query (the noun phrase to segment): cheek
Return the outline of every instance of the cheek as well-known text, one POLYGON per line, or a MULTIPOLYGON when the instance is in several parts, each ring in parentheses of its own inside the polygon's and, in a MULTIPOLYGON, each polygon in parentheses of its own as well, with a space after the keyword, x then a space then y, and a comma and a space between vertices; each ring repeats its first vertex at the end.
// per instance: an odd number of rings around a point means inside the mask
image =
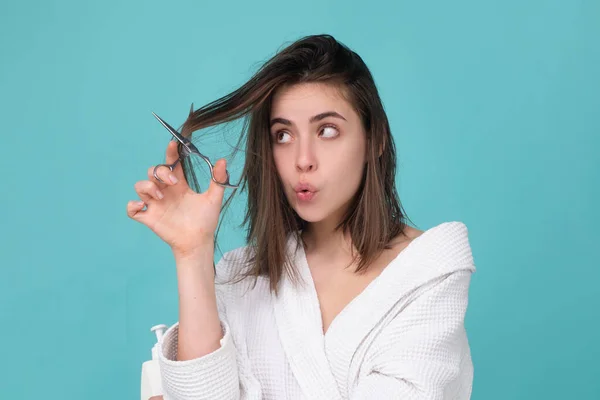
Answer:
POLYGON ((277 173, 280 178, 280 179, 285 176, 286 176, 286 170, 285 172, 287 165, 286 164, 285 157, 281 154, 282 153, 277 151, 273 151, 273 160, 276 170, 277 173))
POLYGON ((349 147, 333 154, 330 152, 325 159, 329 165, 329 169, 334 170, 340 175, 346 176, 349 179, 353 180, 356 175, 361 176, 365 163, 364 149, 357 147, 359 148, 354 147, 349 147))
POLYGON ((332 167, 336 169, 336 174, 340 180, 340 183, 343 188, 346 195, 354 194, 360 184, 366 166, 365 164, 364 149, 350 149, 346 152, 341 157, 336 160, 335 165, 332 163, 332 167))
POLYGON ((364 169, 365 166, 357 159, 353 159, 346 163, 344 170, 340 171, 339 175, 346 192, 354 192, 358 187, 362 178, 364 169))
POLYGON ((328 170, 329 193, 334 196, 337 202, 343 203, 354 195, 360 185, 364 169, 364 163, 361 162, 362 158, 344 156, 336 159, 332 158, 328 158, 328 164, 324 169, 328 170))

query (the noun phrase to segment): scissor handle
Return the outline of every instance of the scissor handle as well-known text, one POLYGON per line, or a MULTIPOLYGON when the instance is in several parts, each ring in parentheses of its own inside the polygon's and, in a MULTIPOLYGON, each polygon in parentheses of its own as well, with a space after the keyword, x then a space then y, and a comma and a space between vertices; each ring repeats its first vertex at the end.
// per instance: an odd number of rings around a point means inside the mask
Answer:
POLYGON ((196 155, 199 155, 207 164, 209 168, 211 173, 211 180, 223 187, 232 188, 236 188, 240 185, 234 185, 229 182, 230 175, 226 168, 225 173, 226 171, 227 177, 227 178, 225 182, 219 182, 214 176, 213 166, 208 157, 198 152, 196 155))
POLYGON ((180 161, 179 157, 174 163, 170 164, 160 164, 155 166, 153 170, 153 174, 154 178, 158 180, 161 183, 166 183, 159 178, 156 172, 158 168, 162 166, 169 168, 170 171, 172 172, 176 166, 180 161))
POLYGON ((212 168, 211 170, 211 176, 213 181, 223 187, 232 188, 236 188, 240 185, 234 185, 229 182, 230 175, 229 174, 227 170, 225 171, 227 175, 227 179, 225 182, 221 182, 217 181, 212 172, 212 168))
MULTIPOLYGON (((236 188, 240 185, 234 185, 229 182, 230 176, 228 171, 226 169, 227 178, 225 182, 219 182, 214 176, 212 164, 210 162, 207 157, 200 155, 202 157, 209 167, 211 174, 211 180, 223 187, 232 188, 236 188)), ((161 183, 166 183, 160 179, 156 173, 159 167, 163 166, 168 168, 172 172, 176 166, 181 160, 179 157, 174 163, 170 164, 160 164, 155 166, 153 170, 153 177, 161 183)))
POLYGON ((203 159, 206 163, 210 171, 211 175, 211 180, 223 187, 232 188, 236 188, 240 185, 234 185, 229 182, 230 175, 226 169, 227 179, 225 182, 219 182, 214 176, 213 165, 208 156, 202 154, 191 142, 186 145, 181 145, 182 153, 181 158, 189 156, 198 156, 203 159), (189 147, 193 148, 191 151, 189 147))

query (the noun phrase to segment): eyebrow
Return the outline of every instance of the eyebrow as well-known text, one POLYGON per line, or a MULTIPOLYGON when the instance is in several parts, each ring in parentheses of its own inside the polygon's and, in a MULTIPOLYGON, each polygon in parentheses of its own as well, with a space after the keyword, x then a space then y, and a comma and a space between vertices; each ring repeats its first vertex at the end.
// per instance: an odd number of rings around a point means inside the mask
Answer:
MULTIPOLYGON (((341 119, 345 121, 347 120, 340 114, 334 111, 327 111, 314 116, 310 118, 309 122, 312 123, 316 122, 328 117, 333 117, 341 119)), ((276 123, 280 123, 284 125, 290 126, 293 124, 290 120, 283 118, 275 118, 270 121, 270 128, 276 123)))

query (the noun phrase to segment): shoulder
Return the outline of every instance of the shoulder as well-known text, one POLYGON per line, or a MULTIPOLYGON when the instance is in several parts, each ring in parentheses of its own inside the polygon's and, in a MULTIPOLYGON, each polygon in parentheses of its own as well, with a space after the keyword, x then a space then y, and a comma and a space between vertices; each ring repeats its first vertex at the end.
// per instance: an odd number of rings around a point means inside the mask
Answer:
POLYGON ((459 221, 450 221, 441 223, 424 231, 410 230, 414 237, 406 247, 400 251, 392 268, 386 277, 400 286, 405 290, 412 290, 433 280, 445 277, 457 271, 464 271, 470 273, 476 271, 469 241, 467 225, 459 221))
POLYGON ((405 230, 405 235, 408 236, 409 240, 413 240, 420 236, 420 235, 424 233, 424 231, 420 230, 410 226, 406 225, 405 230))
POLYGON ((467 225, 459 221, 449 221, 437 225, 420 233, 401 254, 394 266, 385 277, 391 303, 414 304, 413 312, 427 314, 439 311, 439 318, 448 318, 449 307, 453 307, 451 311, 456 311, 456 316, 462 318, 468 302, 468 296, 472 273, 476 270, 468 236, 467 225))
POLYGON ((465 267, 469 269, 474 268, 473 261, 472 252, 469 239, 469 233, 466 224, 460 221, 447 221, 439 224, 423 232, 413 241, 418 250, 414 255, 424 258, 441 267, 441 268, 458 269, 465 267))
MULTIPOLYGON (((460 221, 448 221, 440 224, 430 229, 431 237, 430 244, 428 251, 431 257, 439 263, 453 270, 460 270, 465 269, 475 271, 473 255, 469 238, 469 231, 466 224, 460 221)), ((424 237, 428 231, 427 231, 420 237, 424 237)))
POLYGON ((399 252, 410 244, 414 240, 420 236, 425 232, 405 224, 403 231, 393 238, 389 243, 396 252, 399 252))

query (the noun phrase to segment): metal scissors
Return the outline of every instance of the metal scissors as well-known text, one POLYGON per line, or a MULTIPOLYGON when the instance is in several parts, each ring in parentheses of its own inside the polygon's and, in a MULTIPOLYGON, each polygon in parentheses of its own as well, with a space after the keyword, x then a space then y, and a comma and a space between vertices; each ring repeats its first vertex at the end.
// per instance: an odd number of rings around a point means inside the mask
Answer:
POLYGON ((152 113, 156 118, 173 136, 182 146, 182 151, 178 159, 173 164, 161 164, 154 166, 153 175, 159 182, 164 183, 156 174, 157 169, 162 166, 166 167, 173 171, 177 164, 186 157, 192 155, 196 155, 202 158, 208 165, 211 175, 212 180, 221 186, 229 188, 236 188, 240 185, 234 185, 229 182, 229 173, 226 169, 227 179, 225 182, 219 182, 214 176, 213 170, 214 166, 207 156, 203 155, 190 140, 182 135, 157 115, 153 111, 152 113))

